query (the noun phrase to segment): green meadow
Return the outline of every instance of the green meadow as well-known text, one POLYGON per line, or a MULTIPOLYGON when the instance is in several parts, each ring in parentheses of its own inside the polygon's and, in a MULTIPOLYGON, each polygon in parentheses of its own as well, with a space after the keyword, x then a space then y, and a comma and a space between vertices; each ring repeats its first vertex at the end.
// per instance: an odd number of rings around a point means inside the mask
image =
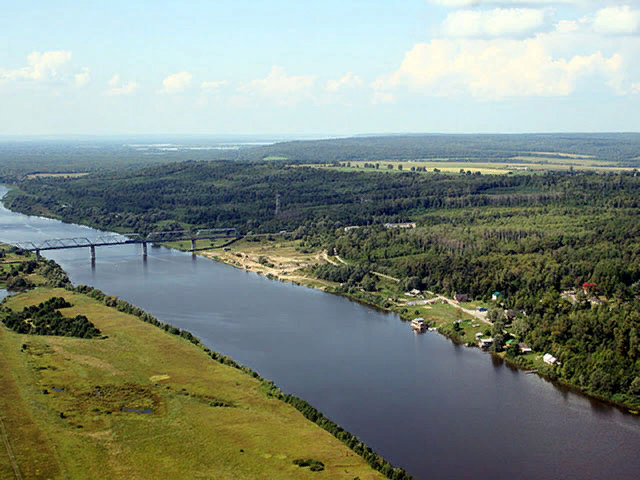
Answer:
POLYGON ((306 419, 292 406, 266 395, 261 382, 235 368, 212 361, 204 350, 181 338, 130 315, 119 312, 85 295, 66 290, 42 287, 28 293, 16 295, 6 300, 5 306, 17 311, 56 296, 64 297, 73 307, 61 309, 64 316, 85 315, 107 338, 90 340, 66 337, 19 335, 0 325, 0 412, 9 447, 0 449, 0 478, 14 478, 13 460, 23 478, 124 478, 206 478, 229 479, 262 478, 315 478, 364 479, 383 478, 359 456, 326 431, 306 419), (324 463, 324 470, 316 472, 292 463, 298 459, 313 459, 324 463))

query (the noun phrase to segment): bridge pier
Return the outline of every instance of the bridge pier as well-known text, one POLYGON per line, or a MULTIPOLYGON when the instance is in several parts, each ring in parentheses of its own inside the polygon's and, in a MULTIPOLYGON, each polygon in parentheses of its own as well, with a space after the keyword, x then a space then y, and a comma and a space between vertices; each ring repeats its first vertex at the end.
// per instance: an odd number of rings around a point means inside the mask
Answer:
POLYGON ((40 261, 41 260, 40 251, 41 250, 37 249, 35 250, 36 256, 36 261, 40 261))
POLYGON ((96 246, 92 245, 90 247, 90 257, 92 262, 95 262, 96 258, 96 254, 95 247, 96 246))
POLYGON ((148 252, 147 247, 147 243, 145 242, 143 242, 142 245, 142 254, 146 259, 148 252))
POLYGON ((196 239, 192 239, 191 241, 192 245, 192 251, 196 251, 196 241, 197 241, 196 239))

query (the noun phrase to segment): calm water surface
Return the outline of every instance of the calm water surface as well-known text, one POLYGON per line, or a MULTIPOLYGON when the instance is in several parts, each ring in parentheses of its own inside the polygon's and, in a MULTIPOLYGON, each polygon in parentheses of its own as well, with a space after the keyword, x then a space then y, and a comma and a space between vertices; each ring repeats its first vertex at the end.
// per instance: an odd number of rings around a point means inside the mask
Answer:
MULTIPOLYGON (((269 280, 213 261, 166 249, 149 249, 149 258, 144 262, 138 245, 98 248, 96 266, 91 267, 88 248, 47 252, 46 256, 60 263, 75 284, 88 284, 138 305, 164 321, 193 332, 211 348, 228 355, 275 381, 283 391, 300 396, 374 448, 392 463, 421 478, 569 479, 602 478, 640 478, 640 420, 616 409, 565 390, 534 376, 509 369, 480 351, 453 345, 435 332, 417 336, 395 316, 379 313, 337 296, 269 280)), ((86 227, 17 214, 0 207, 0 242, 98 236, 98 232, 86 227)), ((0 186, 0 197, 7 191, 0 186)))

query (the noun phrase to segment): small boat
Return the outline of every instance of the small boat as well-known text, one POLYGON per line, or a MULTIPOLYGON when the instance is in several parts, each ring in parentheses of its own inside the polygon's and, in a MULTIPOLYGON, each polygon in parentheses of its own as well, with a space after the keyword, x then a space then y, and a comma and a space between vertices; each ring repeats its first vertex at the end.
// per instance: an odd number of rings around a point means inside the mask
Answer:
POLYGON ((427 329, 427 325, 422 318, 417 318, 411 321, 411 329, 419 331, 423 331, 427 329))
POLYGON ((531 371, 527 371, 524 373, 529 374, 533 374, 537 373, 537 370, 529 370, 531 371))

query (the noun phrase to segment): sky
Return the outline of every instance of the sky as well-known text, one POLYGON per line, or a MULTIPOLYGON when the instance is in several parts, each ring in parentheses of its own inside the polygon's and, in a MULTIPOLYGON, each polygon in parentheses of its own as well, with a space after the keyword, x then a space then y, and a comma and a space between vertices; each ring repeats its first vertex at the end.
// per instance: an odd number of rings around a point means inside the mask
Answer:
POLYGON ((583 0, 398 0, 392 1, 328 0, 312 2, 282 0, 136 1, 85 2, 24 0, 0 5, 0 135, 231 134, 349 135, 361 133, 488 133, 640 131, 640 0, 601 1, 583 0))

